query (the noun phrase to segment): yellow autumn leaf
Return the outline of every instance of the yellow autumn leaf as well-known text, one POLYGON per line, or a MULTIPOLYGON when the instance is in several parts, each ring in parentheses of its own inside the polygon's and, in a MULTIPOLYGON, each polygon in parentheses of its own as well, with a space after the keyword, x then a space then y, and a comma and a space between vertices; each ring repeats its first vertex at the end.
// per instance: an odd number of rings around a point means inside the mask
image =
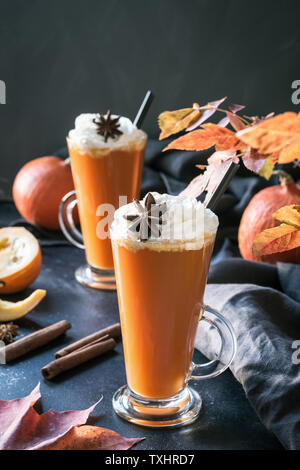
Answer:
POLYGON ((159 137, 159 140, 166 138, 173 134, 180 132, 197 120, 201 116, 202 112, 198 109, 196 109, 192 108, 186 108, 173 111, 165 111, 159 115, 158 123, 161 130, 161 133, 159 137))
POLYGON ((272 161, 270 157, 267 157, 263 166, 259 171, 258 174, 268 180, 269 180, 272 175, 274 167, 274 163, 272 161))
POLYGON ((294 227, 300 230, 300 205, 290 205, 282 207, 272 214, 273 217, 280 222, 294 227))

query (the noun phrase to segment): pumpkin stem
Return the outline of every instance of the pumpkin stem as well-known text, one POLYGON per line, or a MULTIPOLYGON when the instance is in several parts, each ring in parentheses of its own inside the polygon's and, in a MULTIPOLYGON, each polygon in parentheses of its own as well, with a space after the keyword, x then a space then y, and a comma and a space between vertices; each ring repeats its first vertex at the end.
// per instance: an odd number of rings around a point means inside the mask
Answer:
POLYGON ((283 187, 284 186, 294 182, 294 180, 290 174, 289 175, 286 171, 279 169, 281 170, 275 170, 271 173, 279 176, 280 183, 283 187))

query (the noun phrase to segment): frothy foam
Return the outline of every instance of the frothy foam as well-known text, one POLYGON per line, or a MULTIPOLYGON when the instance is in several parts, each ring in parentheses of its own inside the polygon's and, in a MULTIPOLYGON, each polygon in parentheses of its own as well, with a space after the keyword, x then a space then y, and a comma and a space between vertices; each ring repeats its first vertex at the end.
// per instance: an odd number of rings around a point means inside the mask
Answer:
MULTIPOLYGON (((122 132, 122 134, 113 138, 108 138, 107 142, 105 142, 104 137, 97 133, 98 127, 93 121, 98 115, 95 113, 87 113, 85 114, 80 114, 75 120, 75 128, 70 131, 68 136, 71 143, 76 145, 81 148, 87 149, 94 148, 98 148, 109 149, 113 148, 126 147, 133 143, 140 141, 144 141, 146 139, 146 135, 143 131, 138 129, 131 121, 131 120, 125 117, 120 117, 119 122, 120 125, 118 129, 122 132)), ((117 115, 112 115, 112 119, 117 118, 117 115)))
MULTIPOLYGON (((111 226, 111 238, 130 249, 136 250, 148 248, 154 250, 172 251, 201 249, 205 243, 213 242, 218 226, 218 217, 210 210, 206 208, 202 203, 191 197, 181 196, 174 196, 152 192, 157 204, 166 204, 167 210, 163 217, 163 223, 160 236, 151 235, 147 241, 140 241, 137 233, 130 230, 131 222, 127 220, 124 216, 133 215, 137 213, 134 203, 127 204, 121 207, 115 212, 113 222, 111 226)), ((145 199, 140 202, 144 205, 145 199)))

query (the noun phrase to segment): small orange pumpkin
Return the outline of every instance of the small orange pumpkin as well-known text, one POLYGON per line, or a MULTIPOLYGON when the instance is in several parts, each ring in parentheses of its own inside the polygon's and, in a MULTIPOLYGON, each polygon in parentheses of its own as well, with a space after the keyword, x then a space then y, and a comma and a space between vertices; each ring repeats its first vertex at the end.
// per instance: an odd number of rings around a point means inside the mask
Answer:
POLYGON ((30 223, 52 230, 59 230, 58 213, 59 206, 63 196, 74 188, 70 165, 65 161, 55 156, 46 156, 35 159, 25 164, 16 176, 13 186, 13 198, 16 206, 21 215, 30 223))
POLYGON ((252 253, 252 247, 255 236, 264 230, 281 224, 272 217, 273 212, 286 205, 300 204, 300 185, 295 184, 290 175, 280 169, 278 172, 281 184, 265 188, 257 193, 251 200, 244 212, 239 226, 238 239, 240 252, 243 258, 249 260, 268 262, 274 264, 279 261, 284 262, 298 264, 300 263, 300 248, 295 249, 280 253, 276 253, 259 257, 254 257, 252 253))

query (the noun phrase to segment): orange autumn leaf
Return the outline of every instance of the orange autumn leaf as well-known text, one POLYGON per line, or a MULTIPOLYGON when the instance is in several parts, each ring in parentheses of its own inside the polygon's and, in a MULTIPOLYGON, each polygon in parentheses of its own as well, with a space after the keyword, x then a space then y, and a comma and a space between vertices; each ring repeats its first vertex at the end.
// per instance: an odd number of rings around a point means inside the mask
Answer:
POLYGON ((288 146, 281 150, 281 151, 278 157, 278 163, 282 164, 289 163, 297 159, 299 160, 300 158, 300 135, 299 137, 295 137, 290 143, 288 146))
POLYGON ((69 432, 54 443, 41 449, 42 450, 126 450, 145 438, 125 438, 117 433, 106 428, 97 427, 95 426, 85 425, 83 426, 77 426, 72 428, 69 432))
POLYGON ((158 121, 161 133, 158 140, 161 140, 181 131, 197 120, 198 120, 202 113, 199 109, 191 108, 186 108, 173 111, 166 111, 160 114, 158 121))
POLYGON ((207 149, 215 145, 217 151, 221 151, 230 150, 234 151, 244 147, 244 146, 236 136, 234 132, 228 129, 212 123, 202 124, 202 128, 188 133, 171 142, 163 151, 171 149, 183 150, 198 151, 207 149))
POLYGON ((281 208, 272 214, 272 218, 273 217, 281 223, 287 224, 296 228, 300 231, 300 205, 289 205, 281 208))
POLYGON ((238 136, 244 143, 257 150, 263 154, 268 154, 281 151, 285 146, 293 141, 294 137, 294 133, 289 132, 268 130, 258 127, 248 129, 238 132, 238 136))
POLYGON ((257 257, 265 255, 269 255, 275 253, 279 253, 290 250, 296 248, 300 246, 300 231, 296 228, 290 225, 286 224, 282 224, 279 226, 275 227, 265 230, 256 236, 253 243, 252 251, 254 257, 257 257))
POLYGON ((251 147, 256 149, 262 154, 276 154, 276 161, 283 163, 287 163, 299 157, 300 153, 300 139, 299 135, 300 131, 300 114, 292 112, 287 112, 265 120, 254 126, 238 132, 237 135, 243 142, 251 147))

